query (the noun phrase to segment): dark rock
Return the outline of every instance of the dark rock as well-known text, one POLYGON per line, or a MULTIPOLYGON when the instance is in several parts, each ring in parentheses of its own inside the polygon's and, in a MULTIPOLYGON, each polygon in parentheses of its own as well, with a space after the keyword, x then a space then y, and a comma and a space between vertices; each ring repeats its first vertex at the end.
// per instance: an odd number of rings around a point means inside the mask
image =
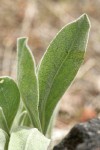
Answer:
POLYGON ((89 120, 89 121, 84 123, 80 123, 74 126, 69 133, 59 144, 55 146, 53 150, 100 150, 100 119, 98 118, 94 118, 96 119, 89 120))

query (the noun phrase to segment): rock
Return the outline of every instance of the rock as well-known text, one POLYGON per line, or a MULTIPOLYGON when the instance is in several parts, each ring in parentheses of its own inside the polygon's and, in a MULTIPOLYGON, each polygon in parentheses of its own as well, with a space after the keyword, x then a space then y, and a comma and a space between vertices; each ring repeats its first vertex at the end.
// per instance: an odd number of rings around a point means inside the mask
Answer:
POLYGON ((83 123, 80 123, 74 126, 69 133, 59 144, 55 146, 53 150, 100 150, 100 119, 98 118, 94 118, 96 119, 92 119, 87 122, 83 123))

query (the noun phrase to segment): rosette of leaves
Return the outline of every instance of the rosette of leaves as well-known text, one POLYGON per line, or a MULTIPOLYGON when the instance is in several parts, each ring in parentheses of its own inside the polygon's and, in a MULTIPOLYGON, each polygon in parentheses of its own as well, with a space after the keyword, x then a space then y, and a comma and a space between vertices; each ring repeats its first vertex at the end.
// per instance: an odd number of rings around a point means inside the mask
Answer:
POLYGON ((18 38, 17 51, 18 52, 17 59, 17 79, 18 87, 14 80, 9 77, 1 77, 0 80, 0 149, 3 150, 47 150, 50 143, 50 140, 46 137, 49 136, 50 138, 52 126, 55 117, 54 112, 58 102, 75 77, 83 61, 88 38, 88 35, 90 26, 89 21, 87 15, 84 14, 79 18, 73 22, 67 25, 61 29, 52 41, 46 51, 37 68, 35 62, 35 61, 31 51, 30 50, 27 43, 27 38, 18 38))

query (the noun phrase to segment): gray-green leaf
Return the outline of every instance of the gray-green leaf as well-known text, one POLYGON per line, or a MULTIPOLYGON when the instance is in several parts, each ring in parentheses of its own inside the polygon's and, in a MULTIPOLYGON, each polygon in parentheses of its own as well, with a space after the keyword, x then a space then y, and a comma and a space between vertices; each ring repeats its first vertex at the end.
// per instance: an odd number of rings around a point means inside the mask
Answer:
POLYGON ((11 136, 9 144, 8 150, 47 150, 48 146, 49 146, 50 140, 48 139, 41 133, 35 128, 31 129, 23 128, 21 128, 11 134, 11 136))
POLYGON ((2 107, 7 123, 8 127, 10 128, 12 124, 13 121, 18 109, 20 98, 20 96, 18 88, 16 84, 11 78, 7 77, 0 77, 0 107, 2 107))
POLYGON ((41 130, 41 127, 39 117, 38 107, 39 103, 38 92, 38 86, 36 74, 35 63, 34 58, 33 58, 28 46, 27 46, 26 42, 26 38, 20 38, 18 41, 18 61, 17 72, 18 84, 21 96, 25 106, 29 114, 29 115, 34 127, 39 128, 37 129, 41 130))
POLYGON ((88 36, 88 34, 90 26, 89 21, 87 17, 87 15, 82 15, 79 19, 64 27, 57 35, 51 43, 44 55, 43 59, 42 60, 38 71, 39 85, 39 104, 40 118, 42 126, 43 132, 46 133, 47 128, 49 124, 52 114, 56 105, 58 101, 62 96, 67 88, 68 88, 75 76, 83 60, 84 54, 86 48, 88 36))
POLYGON ((9 138, 6 132, 1 129, 0 130, 0 150, 8 150, 8 146, 9 138))

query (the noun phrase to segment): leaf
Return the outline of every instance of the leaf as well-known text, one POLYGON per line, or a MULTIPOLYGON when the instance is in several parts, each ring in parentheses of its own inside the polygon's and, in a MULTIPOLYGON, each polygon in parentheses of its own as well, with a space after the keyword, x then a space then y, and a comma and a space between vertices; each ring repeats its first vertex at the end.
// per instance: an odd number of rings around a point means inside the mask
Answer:
POLYGON ((32 127, 32 124, 28 114, 27 112, 25 116, 23 119, 23 125, 22 123, 23 126, 32 127))
POLYGON ((24 102, 20 101, 19 107, 17 111, 17 113, 14 119, 10 132, 14 131, 20 124, 20 117, 23 110, 23 103, 24 102))
POLYGON ((50 44, 41 61, 38 72, 39 84, 39 108, 40 118, 42 126, 43 132, 46 133, 47 128, 49 124, 52 114, 57 103, 62 96, 73 80, 83 60, 84 54, 84 52, 86 48, 88 36, 89 28, 90 27, 89 22, 87 15, 82 15, 79 19, 64 27, 57 35, 50 44))
POLYGON ((8 150, 47 150, 48 146, 49 146, 50 140, 48 139, 41 133, 35 128, 31 129, 23 128, 21 128, 11 134, 11 136, 9 144, 8 150))
POLYGON ((9 130, 8 127, 5 116, 4 115, 2 108, 0 106, 0 128, 2 129, 9 134, 9 130))
POLYGON ((0 150, 8 150, 8 144, 9 138, 6 132, 1 129, 0 130, 0 150))
POLYGON ((19 116, 18 121, 18 126, 23 126, 23 123, 27 113, 27 111, 23 111, 19 116))
POLYGON ((0 77, 0 107, 2 107, 7 123, 8 127, 10 128, 14 119, 15 116, 17 112, 20 100, 20 96, 18 88, 16 84, 11 78, 7 77, 0 77))
POLYGON ((51 117, 47 130, 45 134, 46 137, 51 139, 52 138, 53 128, 56 123, 56 117, 58 113, 59 107, 59 103, 58 103, 51 117))
POLYGON ((31 122, 29 117, 27 111, 23 111, 20 115, 19 118, 19 119, 18 123, 19 121, 18 125, 21 126, 25 126, 30 127, 31 126, 31 122))
POLYGON ((18 61, 17 72, 18 84, 21 96, 25 106, 29 114, 29 115, 34 127, 39 128, 37 129, 41 130, 41 127, 39 117, 38 107, 39 103, 38 92, 38 84, 36 75, 35 64, 34 58, 33 58, 28 46, 27 47, 26 38, 20 38, 18 41, 18 61))

